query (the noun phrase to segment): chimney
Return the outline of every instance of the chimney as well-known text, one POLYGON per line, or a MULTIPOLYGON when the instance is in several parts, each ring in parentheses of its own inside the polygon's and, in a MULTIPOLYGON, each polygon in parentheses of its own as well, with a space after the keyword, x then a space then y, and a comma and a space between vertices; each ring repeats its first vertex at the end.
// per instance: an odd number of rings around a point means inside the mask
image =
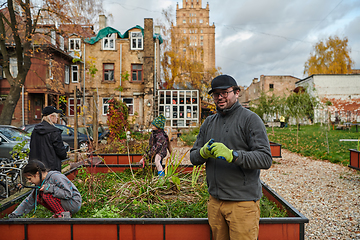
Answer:
POLYGON ((258 78, 254 78, 253 81, 254 84, 258 82, 258 78))
POLYGON ((106 20, 107 20, 106 16, 102 14, 103 15, 99 15, 99 30, 103 29, 103 28, 107 27, 107 25, 106 20))

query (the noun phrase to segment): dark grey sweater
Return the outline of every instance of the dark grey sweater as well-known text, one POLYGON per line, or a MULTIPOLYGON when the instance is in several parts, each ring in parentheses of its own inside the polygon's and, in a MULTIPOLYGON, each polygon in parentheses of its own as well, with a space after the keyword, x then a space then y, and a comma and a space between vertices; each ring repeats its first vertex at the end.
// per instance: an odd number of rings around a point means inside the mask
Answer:
POLYGON ((249 110, 244 108, 237 102, 231 108, 227 109, 221 115, 219 112, 206 118, 200 129, 197 139, 190 153, 190 159, 193 165, 200 165, 206 163, 206 176, 209 194, 218 199, 236 201, 244 201, 259 200, 262 195, 262 188, 260 180, 260 169, 267 169, 271 167, 272 159, 269 142, 264 124, 258 115, 249 110), (200 148, 212 138, 217 142, 221 142, 239 154, 238 160, 232 164, 224 160, 212 158, 206 159, 202 158, 200 154, 200 148))

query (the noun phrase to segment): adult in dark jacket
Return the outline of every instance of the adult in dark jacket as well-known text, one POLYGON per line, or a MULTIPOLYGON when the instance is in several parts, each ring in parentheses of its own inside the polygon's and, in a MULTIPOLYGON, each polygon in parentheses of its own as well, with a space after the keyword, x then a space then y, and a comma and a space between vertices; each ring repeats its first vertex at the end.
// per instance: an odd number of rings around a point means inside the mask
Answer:
POLYGON ((44 163, 47 168, 52 171, 61 171, 61 160, 66 159, 67 157, 67 151, 63 143, 61 135, 62 130, 56 127, 55 127, 54 123, 56 123, 58 118, 58 114, 62 112, 61 110, 57 110, 54 106, 48 106, 43 109, 42 116, 42 122, 36 125, 32 133, 30 142, 30 146, 29 161, 34 160, 38 160, 44 163))
POLYGON ((190 159, 193 165, 206 164, 206 177, 210 196, 208 204, 208 219, 215 240, 256 240, 258 236, 260 213, 259 200, 262 195, 262 188, 260 180, 260 169, 267 169, 271 167, 272 157, 265 127, 259 116, 249 110, 242 107, 238 102, 239 88, 236 82, 230 75, 220 75, 212 80, 210 93, 217 108, 217 113, 206 118, 200 129, 197 139, 190 153, 190 159))

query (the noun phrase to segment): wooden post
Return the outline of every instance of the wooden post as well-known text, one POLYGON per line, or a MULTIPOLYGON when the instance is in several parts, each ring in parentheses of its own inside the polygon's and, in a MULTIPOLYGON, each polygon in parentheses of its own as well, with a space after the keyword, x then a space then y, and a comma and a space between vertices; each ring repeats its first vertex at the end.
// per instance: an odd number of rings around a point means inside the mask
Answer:
POLYGON ((75 149, 74 154, 75 154, 74 157, 75 162, 77 162, 77 157, 78 141, 78 137, 77 130, 78 126, 77 126, 78 121, 77 116, 77 86, 75 86, 74 93, 74 151, 75 149))
POLYGON ((97 96, 97 91, 95 91, 93 97, 93 141, 94 151, 96 151, 98 147, 98 119, 97 96))

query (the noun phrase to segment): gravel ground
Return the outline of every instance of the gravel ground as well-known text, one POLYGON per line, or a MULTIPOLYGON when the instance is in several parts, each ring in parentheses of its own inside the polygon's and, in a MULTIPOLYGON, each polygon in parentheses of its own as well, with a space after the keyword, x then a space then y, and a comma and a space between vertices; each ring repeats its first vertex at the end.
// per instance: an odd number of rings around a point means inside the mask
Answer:
MULTIPOLYGON (((287 201, 309 219, 309 223, 305 224, 305 239, 360 239, 360 172, 347 167, 325 161, 311 159, 282 149, 282 158, 275 158, 274 163, 270 169, 261 171, 261 179, 287 201)), ((182 155, 186 154, 182 164, 191 164, 189 158, 189 152, 186 152, 191 148, 173 144, 173 148, 178 154, 182 155)))

